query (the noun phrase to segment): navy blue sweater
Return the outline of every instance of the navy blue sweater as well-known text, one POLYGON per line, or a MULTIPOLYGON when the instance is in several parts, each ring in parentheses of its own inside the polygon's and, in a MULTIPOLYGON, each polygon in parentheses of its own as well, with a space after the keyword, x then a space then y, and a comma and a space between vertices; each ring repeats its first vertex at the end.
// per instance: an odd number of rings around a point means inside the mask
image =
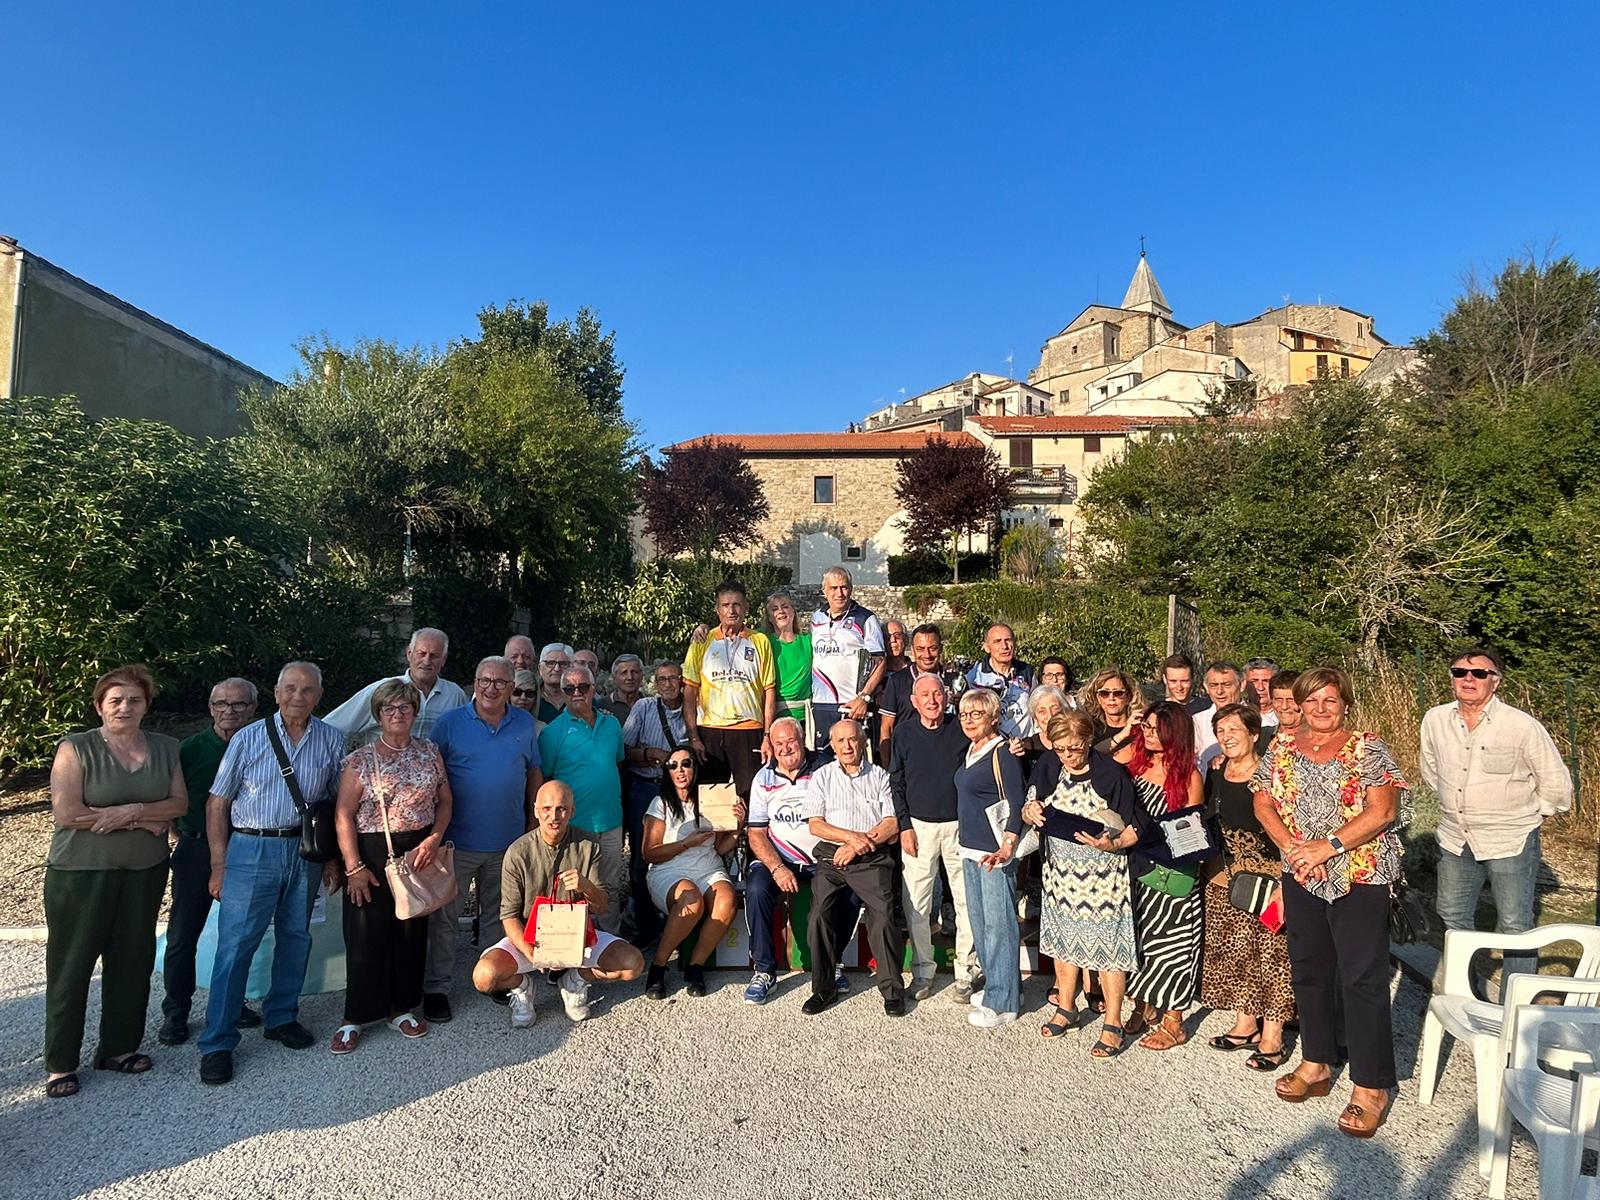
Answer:
POLYGON ((1021 761, 1009 751, 1006 740, 998 739, 993 748, 970 767, 966 766, 964 756, 955 773, 960 846, 965 849, 989 852, 998 850, 998 844, 984 811, 1001 799, 996 784, 994 763, 998 761, 1009 812, 1005 832, 1019 834, 1022 826, 1021 810, 1025 800, 1025 784, 1021 761))
POLYGON ((957 820, 957 806, 954 776, 971 744, 954 719, 946 717, 937 728, 930 730, 923 725, 919 714, 908 721, 897 721, 892 734, 890 764, 891 790, 896 814, 902 831, 911 829, 911 818, 928 822, 948 822, 957 820))

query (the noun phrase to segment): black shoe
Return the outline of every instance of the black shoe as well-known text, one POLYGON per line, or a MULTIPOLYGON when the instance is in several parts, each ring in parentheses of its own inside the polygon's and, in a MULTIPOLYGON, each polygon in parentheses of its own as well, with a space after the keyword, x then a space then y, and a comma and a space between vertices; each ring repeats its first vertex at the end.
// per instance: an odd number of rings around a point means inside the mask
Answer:
POLYGON ((806 1015, 816 1015, 822 1012, 832 1005, 837 998, 837 993, 826 995, 814 993, 802 1004, 801 1012, 806 1015))
POLYGON ((691 965, 685 969, 685 991, 687 995, 695 997, 702 997, 706 995, 706 987, 704 969, 703 965, 691 965))
POLYGON ((264 1023, 260 1014, 246 1005, 242 1005, 237 1024, 238 1028, 243 1029, 259 1027, 264 1023))
POLYGON ((266 1039, 276 1041, 289 1048, 297 1050, 309 1048, 316 1041, 312 1034, 300 1023, 294 1021, 281 1026, 266 1029, 263 1034, 266 1039))
POLYGON ((186 1016, 169 1015, 164 1020, 158 1032, 158 1040, 162 1045, 173 1046, 185 1044, 190 1037, 190 1026, 186 1016))
POLYGON ((452 1020, 453 1015, 448 996, 444 993, 425 993, 423 1000, 423 1015, 429 1022, 438 1024, 447 1023, 452 1020))
POLYGON ((907 1011, 904 996, 896 994, 883 997, 883 1006, 885 1015, 892 1017, 903 1017, 907 1011))
POLYGON ((231 1051, 224 1050, 206 1053, 202 1057, 200 1067, 200 1078, 202 1083, 209 1085, 219 1085, 229 1083, 233 1077, 233 1056, 231 1051))
POLYGON ((509 1006, 511 993, 508 991, 491 991, 486 993, 490 1000, 500 1006, 509 1006))
POLYGON ((665 1000, 665 966, 651 963, 649 967, 645 992, 646 997, 653 1000, 665 1000))

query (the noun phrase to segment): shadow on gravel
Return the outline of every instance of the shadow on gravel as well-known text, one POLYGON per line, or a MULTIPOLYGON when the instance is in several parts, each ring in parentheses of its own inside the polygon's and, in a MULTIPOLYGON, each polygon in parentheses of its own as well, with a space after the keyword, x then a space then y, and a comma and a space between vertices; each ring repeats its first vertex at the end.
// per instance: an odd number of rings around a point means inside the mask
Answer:
MULTIPOLYGON (((100 1012, 98 979, 91 989, 78 1097, 46 1100, 42 1048, 44 993, 42 985, 13 990, 0 1004, 0 1134, 5 1164, 1 1195, 71 1198, 149 1173, 166 1170, 249 1139, 283 1130, 331 1129, 425 1099, 486 1074, 538 1061, 560 1048, 572 1029, 552 985, 540 984, 536 1023, 530 1029, 510 1029, 508 1010, 473 992, 464 969, 451 995, 456 1018, 413 1043, 381 1024, 367 1027, 361 1046, 352 1054, 334 1057, 326 1047, 342 1018, 343 992, 302 998, 300 1019, 319 1039, 311 1048, 296 1052, 262 1038, 260 1030, 246 1030, 235 1054, 235 1079, 215 1088, 199 1082, 199 1053, 194 1044, 168 1048, 157 1043, 161 990, 159 974, 154 981, 144 1045, 157 1065, 146 1075, 129 1078, 91 1069, 100 1012)), ((592 1019, 636 993, 639 984, 596 987, 592 1019)), ((526 1083, 527 1105, 550 1103, 536 1075, 526 1083)), ((196 1015, 203 1011, 208 993, 196 993, 196 1015)))
POLYGON ((1437 1174, 1427 1173, 1410 1188, 1405 1187, 1399 1156, 1406 1150, 1385 1140, 1393 1135, 1387 1127, 1369 1141, 1359 1141, 1340 1133, 1334 1125, 1339 1109, 1330 1108, 1323 1127, 1308 1131, 1295 1142, 1277 1148, 1271 1158, 1245 1171, 1226 1192, 1226 1200, 1260 1200, 1282 1196, 1385 1197, 1394 1200, 1446 1200, 1457 1195, 1457 1167, 1476 1156, 1476 1120, 1468 1113, 1459 1121, 1442 1158, 1449 1168, 1437 1174))

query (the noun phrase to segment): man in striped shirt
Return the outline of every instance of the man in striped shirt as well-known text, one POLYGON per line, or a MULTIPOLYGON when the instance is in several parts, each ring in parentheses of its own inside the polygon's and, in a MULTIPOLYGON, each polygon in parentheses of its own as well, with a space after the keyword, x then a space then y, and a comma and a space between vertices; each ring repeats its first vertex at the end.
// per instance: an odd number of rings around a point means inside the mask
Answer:
POLYGON ((835 723, 829 733, 835 760, 813 773, 803 809, 812 835, 817 839, 816 856, 818 860, 808 932, 813 964, 812 994, 801 1010, 811 1016, 829 1007, 837 997, 836 966, 841 948, 837 943, 838 914, 852 892, 866 908, 869 944, 876 962, 876 976, 886 1015, 897 1017, 905 1014, 904 985, 901 969, 904 942, 894 917, 896 861, 889 847, 898 843, 899 829, 887 771, 865 761, 866 739, 861 723, 847 718, 835 723))
POLYGON ((210 894, 220 901, 217 941, 205 1031, 197 1043, 202 1055, 200 1077, 207 1084, 224 1084, 233 1078, 232 1052, 240 1041, 237 1025, 251 963, 269 923, 273 925, 275 942, 270 989, 262 1008, 266 1038, 297 1050, 311 1046, 315 1037, 298 1022, 298 1002, 311 948, 309 920, 320 884, 340 878, 337 862, 320 868, 299 857, 301 819, 269 735, 269 721, 281 742, 305 804, 332 803, 344 754, 344 735, 311 715, 322 696, 322 674, 315 663, 291 662, 281 669, 274 692, 278 712, 239 731, 229 742, 208 797, 206 814, 211 860, 210 894))

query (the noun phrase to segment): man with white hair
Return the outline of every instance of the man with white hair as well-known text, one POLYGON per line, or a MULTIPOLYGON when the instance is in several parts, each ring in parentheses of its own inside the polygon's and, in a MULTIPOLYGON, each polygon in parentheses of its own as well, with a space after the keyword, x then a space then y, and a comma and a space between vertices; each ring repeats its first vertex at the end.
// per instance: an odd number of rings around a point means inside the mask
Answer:
POLYGON ((508 638, 502 654, 512 663, 514 671, 534 671, 537 663, 537 651, 531 639, 527 635, 517 634, 508 638))
POLYGON ((448 656, 449 638, 442 630, 425 626, 413 632, 406 650, 407 669, 400 677, 390 676, 372 682, 329 713, 323 720, 346 736, 347 741, 364 744, 376 739, 379 725, 371 710, 371 696, 381 684, 393 678, 403 679, 417 688, 422 698, 412 729, 413 737, 426 739, 442 714, 467 703, 466 693, 456 684, 440 677, 448 656))
POLYGON ((536 716, 539 722, 546 725, 555 720, 565 708, 565 699, 561 686, 561 674, 572 664, 574 653, 572 646, 555 641, 541 648, 537 669, 540 677, 540 695, 536 716))
POLYGON ((828 754, 831 726, 842 717, 865 722, 871 702, 885 678, 885 633, 877 616, 853 599, 853 581, 848 569, 837 565, 823 573, 824 606, 811 614, 810 629, 812 644, 812 709, 817 748, 828 754))

